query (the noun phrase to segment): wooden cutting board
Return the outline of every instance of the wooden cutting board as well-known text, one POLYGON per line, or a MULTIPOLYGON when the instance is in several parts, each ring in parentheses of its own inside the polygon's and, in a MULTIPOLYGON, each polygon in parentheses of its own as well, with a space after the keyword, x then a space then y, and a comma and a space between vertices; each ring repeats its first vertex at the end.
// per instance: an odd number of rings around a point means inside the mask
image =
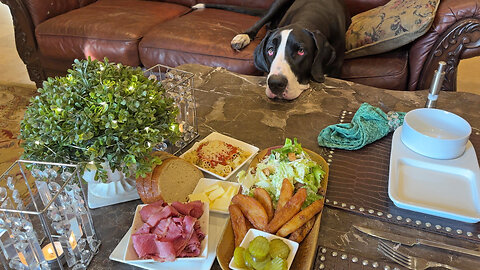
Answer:
MULTIPOLYGON (((301 243, 300 242, 299 248, 290 269, 311 269, 313 265, 316 253, 317 243, 320 226, 322 210, 316 217, 314 225, 309 233, 301 243)), ((223 270, 228 270, 230 261, 233 256, 234 248, 234 235, 230 219, 229 219, 226 225, 216 250, 218 262, 223 270)), ((324 196, 321 200, 325 200, 325 196, 327 188, 329 169, 328 165, 322 157, 313 151, 307 149, 303 149, 311 158, 313 160, 319 164, 325 172, 324 178, 322 180, 321 185, 321 189, 324 196)), ((248 168, 254 167, 268 152, 268 155, 271 150, 279 147, 272 147, 260 151, 254 158, 248 168)))

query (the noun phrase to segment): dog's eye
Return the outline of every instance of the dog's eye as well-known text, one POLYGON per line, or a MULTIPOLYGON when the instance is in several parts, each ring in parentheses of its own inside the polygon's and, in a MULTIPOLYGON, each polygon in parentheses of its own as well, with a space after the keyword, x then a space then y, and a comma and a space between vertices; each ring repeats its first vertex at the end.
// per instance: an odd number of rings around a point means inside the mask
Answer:
POLYGON ((267 52, 269 56, 273 56, 274 52, 273 48, 269 48, 267 52))
POLYGON ((301 56, 303 56, 305 52, 304 53, 304 49, 300 48, 299 50, 298 48, 297 54, 301 56))

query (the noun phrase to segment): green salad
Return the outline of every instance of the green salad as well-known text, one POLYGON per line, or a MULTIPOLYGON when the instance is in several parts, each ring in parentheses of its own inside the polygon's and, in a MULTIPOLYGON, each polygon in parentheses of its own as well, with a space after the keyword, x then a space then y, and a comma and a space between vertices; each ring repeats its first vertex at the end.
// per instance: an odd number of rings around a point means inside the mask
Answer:
POLYGON ((267 156, 255 166, 246 171, 240 171, 237 175, 237 181, 243 186, 243 194, 253 196, 253 189, 257 187, 263 188, 269 193, 275 207, 279 198, 283 179, 287 178, 293 185, 300 183, 307 191, 307 198, 302 207, 303 208, 315 201, 322 198, 322 195, 318 194, 318 190, 321 186, 321 181, 325 174, 321 166, 311 159, 309 155, 302 149, 301 144, 298 143, 296 137, 293 141, 287 137, 283 147, 271 150, 271 154, 267 156))

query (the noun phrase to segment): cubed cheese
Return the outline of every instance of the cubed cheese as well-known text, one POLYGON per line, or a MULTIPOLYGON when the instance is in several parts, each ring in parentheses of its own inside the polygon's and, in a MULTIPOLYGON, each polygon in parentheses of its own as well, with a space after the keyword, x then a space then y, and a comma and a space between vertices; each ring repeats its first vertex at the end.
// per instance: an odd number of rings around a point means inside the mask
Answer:
POLYGON ((232 197, 236 194, 238 190, 237 187, 231 186, 229 186, 226 191, 222 196, 223 197, 227 198, 232 199, 232 197))
POLYGON ((208 198, 212 201, 213 201, 224 194, 225 192, 225 190, 220 186, 218 186, 218 188, 212 191, 208 194, 208 198))
POLYGON ((194 201, 199 200, 205 203, 211 204, 210 203, 210 201, 208 197, 205 193, 196 193, 188 195, 190 201, 194 201))
POLYGON ((211 204, 211 208, 224 211, 227 211, 231 201, 231 198, 227 198, 227 197, 222 196, 217 199, 211 204))
POLYGON ((215 183, 217 184, 214 184, 210 186, 209 186, 204 190, 203 191, 204 193, 208 195, 211 192, 221 187, 219 183, 215 183))

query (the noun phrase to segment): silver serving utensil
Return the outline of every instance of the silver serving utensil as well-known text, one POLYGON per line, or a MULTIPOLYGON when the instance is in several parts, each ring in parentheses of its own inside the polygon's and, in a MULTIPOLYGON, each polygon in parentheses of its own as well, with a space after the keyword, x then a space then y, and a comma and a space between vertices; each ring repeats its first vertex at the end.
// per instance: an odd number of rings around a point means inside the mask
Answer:
POLYGON ((478 251, 468 249, 438 242, 424 239, 404 236, 388 232, 382 231, 377 230, 355 225, 353 227, 362 232, 371 236, 382 239, 409 246, 422 245, 456 252, 473 256, 480 258, 480 252, 478 251))
POLYGON ((425 259, 404 254, 394 247, 381 240, 380 239, 377 250, 391 260, 406 268, 414 270, 422 270, 427 269, 433 267, 441 267, 452 270, 460 270, 460 269, 444 264, 427 260, 425 259))

